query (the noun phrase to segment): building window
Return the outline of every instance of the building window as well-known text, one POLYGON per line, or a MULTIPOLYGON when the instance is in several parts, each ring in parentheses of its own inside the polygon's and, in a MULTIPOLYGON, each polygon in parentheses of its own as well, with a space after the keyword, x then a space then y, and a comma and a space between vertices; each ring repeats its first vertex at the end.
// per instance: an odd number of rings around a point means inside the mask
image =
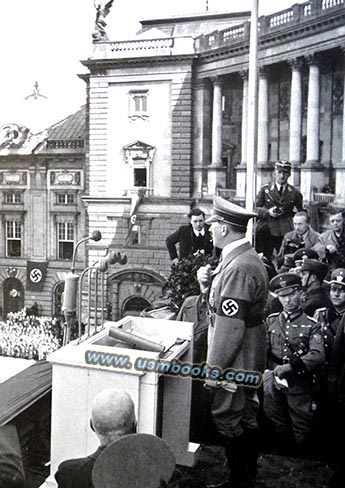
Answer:
POLYGON ((147 168, 145 167, 138 167, 140 168, 134 167, 134 187, 142 187, 146 188, 147 186, 147 168))
POLYGON ((140 245, 140 226, 138 225, 133 225, 131 232, 131 245, 140 245))
POLYGON ((74 224, 70 222, 58 222, 58 259, 71 260, 73 256, 74 242, 74 224))
POLYGON ((75 203, 75 195, 70 193, 58 193, 57 196, 57 204, 60 205, 70 205, 75 203))
POLYGON ((17 204, 22 203, 21 194, 20 192, 15 192, 6 192, 4 196, 4 202, 7 204, 17 204))
POLYGON ((6 257, 21 257, 22 237, 22 225, 20 221, 6 221, 6 257))
POLYGON ((134 90, 129 92, 129 117, 134 119, 139 118, 144 119, 149 117, 148 108, 148 90, 134 90))

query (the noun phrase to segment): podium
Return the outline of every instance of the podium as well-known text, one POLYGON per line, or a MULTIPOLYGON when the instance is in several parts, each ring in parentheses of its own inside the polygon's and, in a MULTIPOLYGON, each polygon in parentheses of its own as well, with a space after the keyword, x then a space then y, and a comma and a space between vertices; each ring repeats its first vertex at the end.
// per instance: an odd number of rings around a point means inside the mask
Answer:
POLYGON ((60 462, 67 459, 87 456, 98 448, 98 439, 89 426, 92 401, 99 392, 106 388, 124 388, 131 396, 135 405, 139 433, 145 433, 159 436, 169 445, 175 455, 177 464, 191 467, 196 464, 199 445, 189 441, 192 379, 186 372, 193 359, 193 323, 170 320, 128 316, 117 322, 106 322, 103 329, 93 336, 82 341, 74 341, 51 354, 47 359, 52 363, 52 411, 51 434, 51 467, 50 476, 41 487, 50 488, 56 487, 54 475, 60 462), (133 348, 112 336, 117 336, 116 332, 142 338, 144 344, 156 343, 163 352, 133 348), (174 373, 182 363, 186 364, 182 376, 174 373), (166 371, 170 368, 174 370, 173 374, 166 371))

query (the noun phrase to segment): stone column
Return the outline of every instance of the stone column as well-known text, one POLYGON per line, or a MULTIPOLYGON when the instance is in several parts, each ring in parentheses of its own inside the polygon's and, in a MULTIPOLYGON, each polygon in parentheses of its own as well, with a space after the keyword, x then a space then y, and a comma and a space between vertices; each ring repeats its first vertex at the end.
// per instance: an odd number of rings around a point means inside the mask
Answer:
POLYGON ((268 158, 269 124, 269 107, 268 102, 269 78, 268 80, 269 72, 268 67, 261 67, 259 72, 258 93, 258 111, 257 154, 257 170, 256 187, 258 189, 270 179, 272 169, 269 165, 268 158))
POLYGON ((258 109, 258 134, 257 157, 258 165, 267 164, 268 160, 268 73, 266 68, 261 68, 259 75, 259 86, 258 109))
POLYGON ((292 70, 291 79, 290 119, 290 127, 289 150, 289 159, 292 165, 292 171, 290 180, 293 185, 299 186, 300 180, 301 149, 302 141, 302 67, 303 63, 301 58, 297 58, 289 61, 292 70))
POLYGON ((245 200, 246 184, 246 174, 247 144, 248 106, 248 70, 244 70, 239 73, 243 81, 242 104, 242 114, 241 137, 241 163, 236 168, 236 198, 245 200))
POLYGON ((344 67, 344 71, 343 76, 344 76, 343 99, 343 111, 342 134, 342 161, 339 163, 334 163, 335 175, 335 200, 334 204, 343 207, 345 206, 345 104, 344 100, 345 94, 345 45, 342 49, 344 67))
POLYGON ((306 57, 309 67, 308 97, 307 130, 307 153, 306 161, 301 167, 301 191, 303 195, 305 204, 311 202, 313 198, 313 189, 320 190, 323 185, 323 167, 319 161, 319 145, 320 123, 319 119, 320 115, 320 69, 318 63, 318 59, 316 55, 306 57))
POLYGON ((225 187, 226 168, 222 163, 222 82, 221 78, 217 77, 212 79, 213 88, 212 133, 212 161, 208 168, 208 195, 214 195, 217 193, 217 189, 225 187))
POLYGON ((202 196, 204 179, 203 176, 203 166, 205 161, 204 146, 204 124, 205 80, 199 80, 195 83, 194 90, 194 116, 193 161, 193 193, 195 197, 202 196))

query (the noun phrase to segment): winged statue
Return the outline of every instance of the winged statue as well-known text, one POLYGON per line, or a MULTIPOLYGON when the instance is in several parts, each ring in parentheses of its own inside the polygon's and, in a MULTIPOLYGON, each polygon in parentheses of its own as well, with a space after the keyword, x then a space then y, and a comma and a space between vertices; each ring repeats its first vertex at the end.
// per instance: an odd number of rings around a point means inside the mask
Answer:
POLYGON ((96 4, 94 0, 94 5, 96 9, 95 31, 94 31, 93 35, 94 40, 103 41, 107 41, 108 39, 107 32, 106 34, 105 28, 107 24, 106 20, 105 20, 110 11, 114 0, 110 0, 104 4, 100 3, 96 4))

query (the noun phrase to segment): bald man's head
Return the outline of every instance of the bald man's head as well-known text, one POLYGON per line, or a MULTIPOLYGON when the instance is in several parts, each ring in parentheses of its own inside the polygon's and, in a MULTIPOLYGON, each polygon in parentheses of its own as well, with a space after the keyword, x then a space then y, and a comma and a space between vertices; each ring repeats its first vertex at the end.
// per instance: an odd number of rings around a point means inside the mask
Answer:
POLYGON ((122 390, 110 388, 102 391, 95 398, 92 405, 91 416, 92 425, 102 445, 107 445, 112 442, 117 438, 135 432, 136 426, 136 422, 134 408, 134 404, 128 393, 122 390))

